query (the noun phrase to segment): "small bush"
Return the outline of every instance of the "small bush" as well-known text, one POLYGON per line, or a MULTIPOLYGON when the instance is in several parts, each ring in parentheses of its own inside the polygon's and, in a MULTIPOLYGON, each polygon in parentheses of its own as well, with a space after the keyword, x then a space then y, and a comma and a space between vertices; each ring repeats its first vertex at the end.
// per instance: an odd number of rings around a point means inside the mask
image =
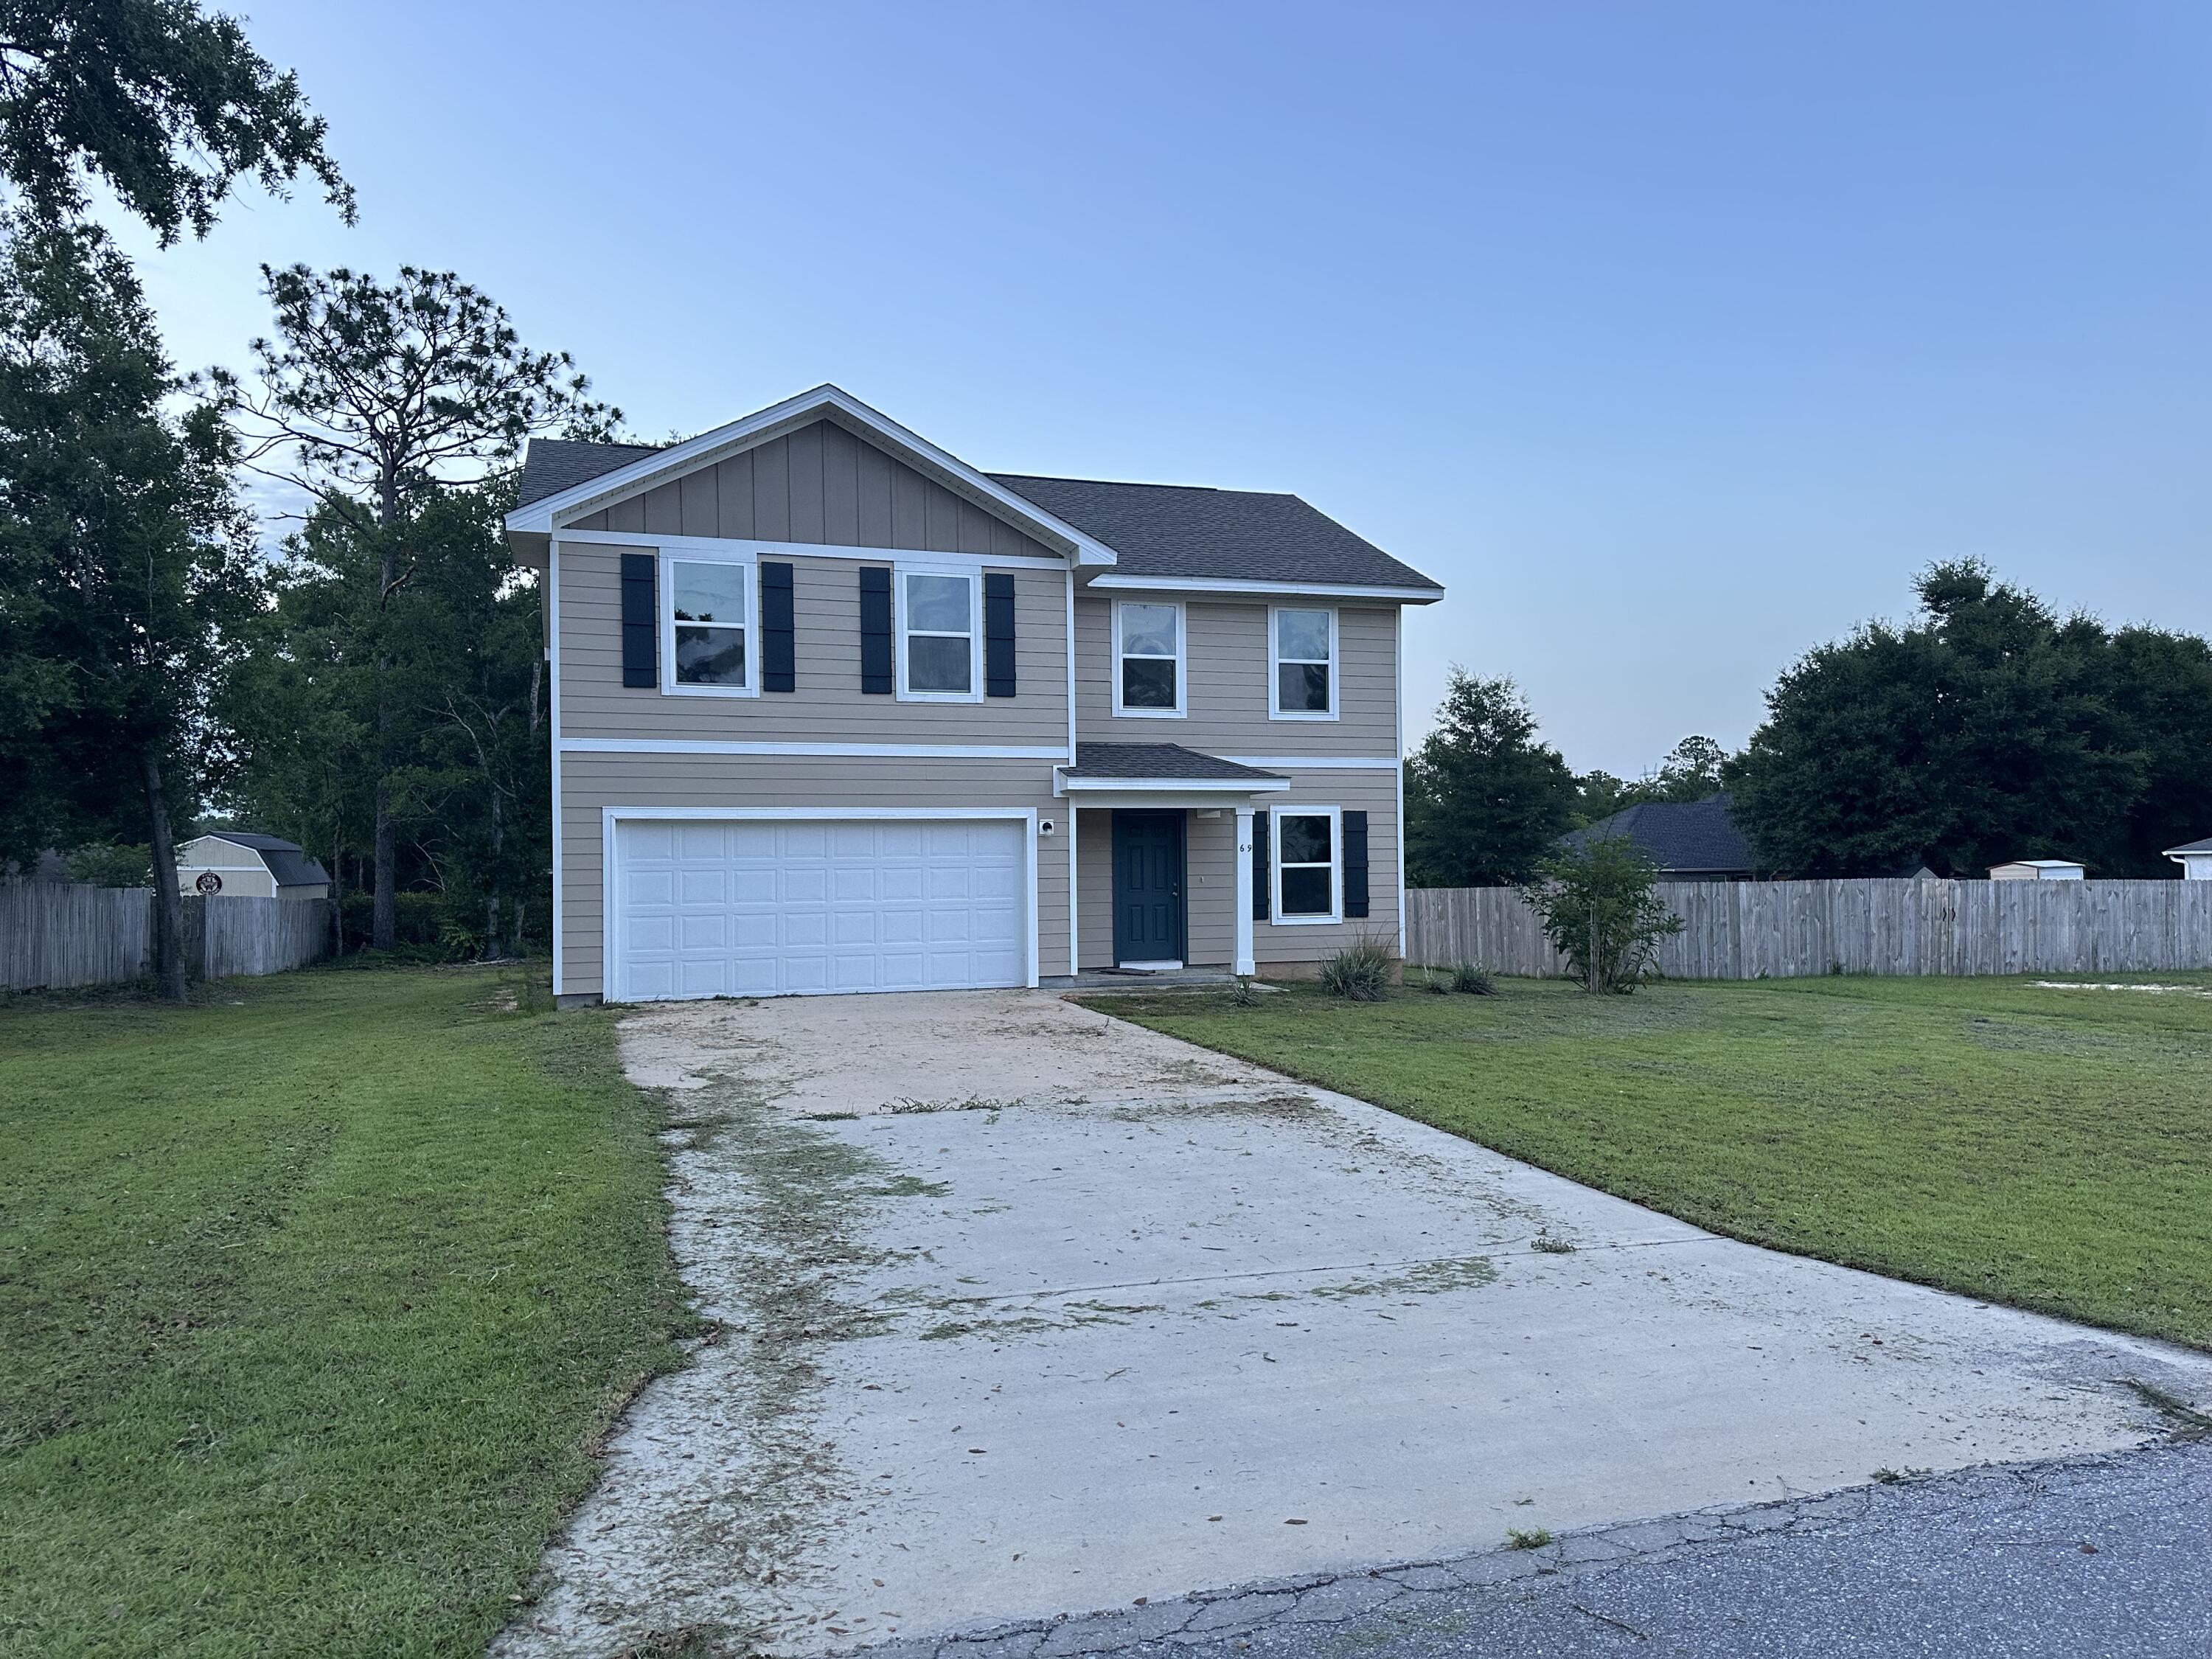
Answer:
POLYGON ((1380 1001, 1393 977, 1397 960, 1389 945, 1378 939, 1362 939, 1336 952, 1322 963, 1318 977, 1324 989, 1334 995, 1353 1001, 1380 1001))
POLYGON ((1463 960, 1455 964, 1450 971, 1449 988, 1453 992, 1480 996, 1491 996, 1498 994, 1492 976, 1486 969, 1470 961, 1463 960))
POLYGON ((152 882, 150 848, 146 845, 115 845, 95 843, 82 846, 69 854, 67 864, 72 882, 112 888, 149 887, 152 882))
POLYGON ((1255 1005, 1260 998, 1249 977, 1238 976, 1229 995, 1233 1005, 1241 1007, 1249 1007, 1255 1005))
POLYGON ((1653 972, 1660 941, 1681 931, 1684 923, 1656 893, 1658 866, 1623 836, 1612 835, 1583 841, 1541 861, 1536 878, 1521 891, 1539 915, 1554 947, 1569 960, 1575 978, 1590 993, 1628 994, 1653 972))

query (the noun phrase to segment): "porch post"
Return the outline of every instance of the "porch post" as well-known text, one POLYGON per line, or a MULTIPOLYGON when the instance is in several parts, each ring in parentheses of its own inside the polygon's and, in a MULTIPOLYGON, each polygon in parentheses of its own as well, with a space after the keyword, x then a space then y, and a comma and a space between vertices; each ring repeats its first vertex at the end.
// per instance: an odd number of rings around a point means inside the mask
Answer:
POLYGON ((1068 934, 1069 938, 1068 973, 1071 978, 1080 974, 1078 831, 1079 815, 1075 800, 1069 799, 1066 815, 1068 934))
POLYGON ((1236 807, 1236 849, 1235 974, 1248 976, 1255 973, 1253 920, 1254 897, 1252 865, 1254 842, 1254 808, 1248 805, 1236 807))

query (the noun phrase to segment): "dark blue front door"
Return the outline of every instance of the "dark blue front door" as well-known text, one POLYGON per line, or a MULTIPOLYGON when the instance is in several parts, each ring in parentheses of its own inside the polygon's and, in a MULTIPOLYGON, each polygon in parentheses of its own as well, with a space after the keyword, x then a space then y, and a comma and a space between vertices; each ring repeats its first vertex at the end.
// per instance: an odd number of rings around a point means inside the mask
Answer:
POLYGON ((1183 814, 1179 811, 1116 811, 1114 815, 1114 947, 1116 963, 1182 961, 1184 951, 1184 854, 1183 814))

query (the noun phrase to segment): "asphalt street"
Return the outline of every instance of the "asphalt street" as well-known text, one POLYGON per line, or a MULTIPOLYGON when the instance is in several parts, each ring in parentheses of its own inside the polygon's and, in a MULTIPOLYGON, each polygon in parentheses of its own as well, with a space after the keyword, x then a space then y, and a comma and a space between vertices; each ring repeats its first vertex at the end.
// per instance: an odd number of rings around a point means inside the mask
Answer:
POLYGON ((1595 1656, 1696 1656, 1698 1659, 2201 1659, 2212 1650, 2212 1444, 2198 1439, 2055 1462, 1982 1468, 1813 1498, 1570 1534, 1537 1549, 1495 1550, 1439 1562, 1287 1580, 931 1643, 893 1644, 869 1649, 869 1659, 1056 1659, 1087 1654, 1176 1654, 1179 1659, 1595 1659, 1595 1656))

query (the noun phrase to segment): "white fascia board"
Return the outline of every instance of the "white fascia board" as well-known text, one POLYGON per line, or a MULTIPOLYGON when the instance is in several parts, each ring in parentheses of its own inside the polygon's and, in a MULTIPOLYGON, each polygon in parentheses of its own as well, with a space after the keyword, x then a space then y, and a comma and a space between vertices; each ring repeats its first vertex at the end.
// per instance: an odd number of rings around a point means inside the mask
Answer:
POLYGON ((864 562, 890 562, 917 559, 958 568, 1024 568, 1067 570, 1065 559, 957 552, 920 551, 878 546, 778 542, 747 538, 695 537, 650 532, 613 532, 562 529, 555 533, 562 544, 600 545, 743 559, 831 559, 864 562))
POLYGON ((1231 797, 1288 791, 1292 782, 1288 779, 1261 780, 1156 778, 1067 778, 1063 769, 1055 769, 1054 794, 1164 794, 1231 797))
POLYGON ((1159 591, 1163 592, 1385 599, 1415 605, 1434 604, 1444 597, 1443 591, 1382 586, 1234 580, 1212 578, 1148 576, 1115 573, 1092 577, 1085 586, 1094 589, 1159 591))
POLYGON ((831 412, 897 450, 947 487, 1033 525, 1071 550, 1077 565, 1111 567, 1119 558, 1111 548, 833 386, 825 385, 514 510, 504 521, 510 533, 550 533, 565 520, 584 515, 610 502, 636 493, 665 476, 672 477, 750 447, 831 412))
POLYGON ((1395 770, 1401 763, 1394 757, 1296 756, 1281 755, 1254 756, 1238 754, 1220 756, 1223 760, 1265 770, 1288 769, 1336 769, 1395 770))
POLYGON ((568 738, 557 740, 559 753, 578 753, 853 758, 929 758, 992 760, 1064 760, 1065 750, 1060 745, 1009 745, 891 743, 661 738, 568 738))

